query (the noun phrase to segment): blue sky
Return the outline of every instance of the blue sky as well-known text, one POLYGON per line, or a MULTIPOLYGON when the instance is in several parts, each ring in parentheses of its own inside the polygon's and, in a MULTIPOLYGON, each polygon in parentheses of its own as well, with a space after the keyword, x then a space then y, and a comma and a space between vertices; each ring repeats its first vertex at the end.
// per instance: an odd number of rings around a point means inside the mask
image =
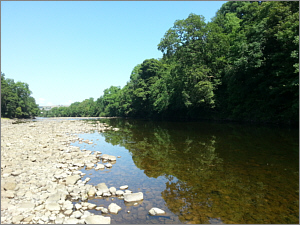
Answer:
POLYGON ((123 87, 129 80, 132 69, 146 59, 162 57, 162 53, 157 50, 157 46, 167 30, 172 27, 175 21, 181 19, 186 19, 190 13, 204 16, 208 23, 225 1, 107 1, 55 1, 31 1, 1 1, 1 70, 7 78, 28 83, 33 96, 39 105, 66 105, 92 97, 96 100, 102 95, 104 90, 112 85, 123 87))

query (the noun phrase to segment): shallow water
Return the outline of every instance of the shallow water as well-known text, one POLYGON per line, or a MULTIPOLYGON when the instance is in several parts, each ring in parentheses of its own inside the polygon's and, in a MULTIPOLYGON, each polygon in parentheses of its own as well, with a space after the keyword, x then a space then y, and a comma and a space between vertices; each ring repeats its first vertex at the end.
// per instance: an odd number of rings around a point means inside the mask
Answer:
MULTIPOLYGON (((111 215, 112 223, 120 223, 127 224, 140 223, 144 224, 149 223, 194 223, 198 224, 207 223, 285 223, 299 223, 299 144, 298 129, 292 129, 284 128, 210 122, 153 122, 141 120, 125 119, 101 119, 100 121, 119 128, 119 131, 93 132, 79 135, 79 137, 93 141, 93 145, 73 143, 73 145, 86 149, 116 156, 120 156, 111 169, 97 170, 83 170, 90 179, 89 184, 106 183, 108 187, 115 186, 118 190, 121 185, 128 185, 130 190, 134 192, 143 192, 144 200, 137 205, 125 204, 123 200, 116 197, 98 198, 91 199, 88 201, 107 208, 112 201, 123 208, 117 215, 111 215), (149 216, 148 211, 153 207, 157 207, 167 211, 165 216, 149 216)), ((97 215, 100 211, 90 210, 97 215)))

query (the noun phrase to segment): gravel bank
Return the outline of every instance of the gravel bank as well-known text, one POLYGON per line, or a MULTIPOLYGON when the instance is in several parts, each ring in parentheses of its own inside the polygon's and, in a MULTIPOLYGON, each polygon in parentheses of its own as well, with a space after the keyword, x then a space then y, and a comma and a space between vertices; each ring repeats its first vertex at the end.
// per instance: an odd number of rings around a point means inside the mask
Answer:
MULTIPOLYGON (((79 147, 71 146, 70 142, 80 140, 75 134, 88 132, 91 130, 100 130, 104 131, 112 128, 100 123, 94 124, 89 124, 79 120, 43 120, 36 122, 28 122, 15 124, 13 120, 9 120, 1 119, 1 224, 73 224, 110 223, 114 213, 116 213, 121 209, 115 204, 108 209, 86 202, 89 197, 97 196, 115 195, 121 198, 129 199, 135 201, 134 197, 138 196, 137 202, 143 198, 143 193, 122 193, 114 187, 108 188, 103 182, 95 186, 87 184, 90 179, 81 180, 85 174, 78 170, 85 166, 96 167, 100 165, 101 154, 93 154, 89 151, 81 151, 79 147), (94 209, 101 211, 105 216, 94 215, 87 210, 94 209), (81 202, 74 205, 71 200, 81 200, 81 202)), ((116 161, 116 156, 106 156, 108 161, 116 161)))

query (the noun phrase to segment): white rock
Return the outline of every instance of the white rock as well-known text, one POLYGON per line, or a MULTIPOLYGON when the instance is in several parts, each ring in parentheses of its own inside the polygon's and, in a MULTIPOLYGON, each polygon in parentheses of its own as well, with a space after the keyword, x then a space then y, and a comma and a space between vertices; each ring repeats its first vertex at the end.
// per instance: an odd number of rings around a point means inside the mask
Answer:
POLYGON ((128 185, 124 185, 119 188, 122 190, 124 190, 128 188, 128 185))
POLYGON ((111 223, 111 219, 110 217, 106 217, 98 215, 91 215, 93 216, 89 216, 84 219, 86 224, 109 224, 111 223))
POLYGON ((86 169, 90 169, 95 167, 93 166, 96 164, 92 163, 87 163, 86 165, 86 169))
POLYGON ((139 193, 125 194, 124 195, 124 201, 129 202, 131 202, 143 200, 143 193, 141 192, 137 192, 139 193))
POLYGON ((108 213, 108 209, 107 208, 103 208, 102 207, 101 212, 107 214, 108 213))
POLYGON ((119 191, 116 191, 116 195, 118 196, 122 196, 124 193, 125 192, 121 190, 117 190, 119 191))
POLYGON ((101 191, 97 191, 96 194, 98 196, 102 196, 103 192, 101 191))
POLYGON ((116 188, 114 187, 110 187, 109 190, 112 195, 115 195, 116 193, 116 188))
POLYGON ((73 212, 73 210, 71 209, 69 209, 65 211, 64 214, 65 215, 70 216, 73 212))
POLYGON ((121 207, 114 203, 111 203, 108 207, 109 212, 112 213, 117 214, 119 210, 120 212, 121 208, 121 207))
POLYGON ((112 164, 111 163, 107 163, 106 165, 105 163, 105 167, 110 168, 112 167, 112 164))
POLYGON ((89 210, 96 208, 98 206, 95 204, 89 203, 88 207, 87 205, 88 209, 91 209, 89 210))
POLYGON ((94 169, 97 170, 104 169, 106 167, 102 164, 97 164, 96 168, 94 169))
POLYGON ((76 202, 75 207, 77 210, 78 210, 82 208, 82 205, 77 203, 76 202))
POLYGON ((91 187, 88 192, 88 196, 94 196, 96 193, 96 189, 93 187, 91 187))
POLYGON ((165 211, 161 209, 157 208, 153 207, 155 208, 151 208, 149 211, 149 214, 152 215, 160 215, 165 214, 165 211))
POLYGON ((105 183, 99 183, 96 187, 96 188, 98 191, 102 191, 102 193, 109 192, 109 190, 105 183))
POLYGON ((111 195, 111 193, 110 192, 107 192, 103 193, 103 196, 106 197, 110 197, 111 195))
POLYGON ((59 211, 61 207, 60 206, 58 203, 49 203, 45 205, 45 208, 50 211, 59 211))
POLYGON ((72 216, 73 214, 75 218, 79 219, 83 214, 79 211, 74 211, 76 212, 73 212, 72 216))
POLYGON ((114 156, 109 155, 108 158, 109 161, 116 161, 116 157, 114 156))
POLYGON ((78 224, 79 222, 79 220, 75 218, 67 218, 69 219, 65 219, 63 224, 78 224))
POLYGON ((74 185, 80 178, 80 176, 78 175, 72 175, 74 176, 70 176, 66 178, 66 185, 74 185))

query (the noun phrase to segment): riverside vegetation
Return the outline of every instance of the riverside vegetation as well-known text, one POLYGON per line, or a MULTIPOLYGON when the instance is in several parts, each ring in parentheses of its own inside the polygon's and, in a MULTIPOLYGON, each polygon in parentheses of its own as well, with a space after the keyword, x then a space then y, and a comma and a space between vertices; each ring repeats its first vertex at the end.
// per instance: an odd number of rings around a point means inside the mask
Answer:
POLYGON ((113 116, 155 118, 197 118, 231 120, 295 124, 299 122, 299 20, 299 5, 297 1, 286 1, 282 2, 266 1, 251 2, 237 1, 230 1, 222 5, 211 22, 205 23, 204 16, 191 14, 185 19, 175 21, 174 26, 169 29, 159 43, 158 48, 163 54, 162 59, 147 59, 133 68, 129 81, 123 88, 112 86, 104 91, 104 94, 95 101, 92 97, 81 102, 76 102, 67 107, 54 108, 49 111, 45 111, 43 115, 51 117, 113 116))

